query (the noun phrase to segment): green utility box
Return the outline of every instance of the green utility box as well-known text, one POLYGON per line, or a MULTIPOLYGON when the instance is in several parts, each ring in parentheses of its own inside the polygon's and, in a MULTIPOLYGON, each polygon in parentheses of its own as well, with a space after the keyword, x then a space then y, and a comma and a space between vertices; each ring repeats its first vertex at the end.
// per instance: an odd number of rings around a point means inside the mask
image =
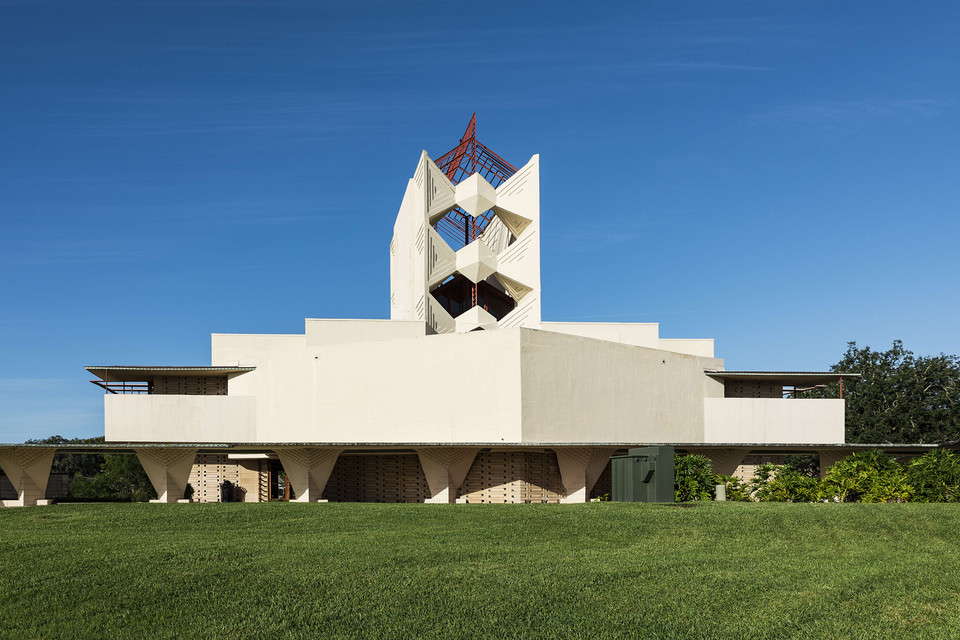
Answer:
POLYGON ((611 501, 626 502, 675 502, 674 477, 674 446, 657 446, 650 447, 629 449, 626 456, 616 456, 611 459, 612 485, 611 501))

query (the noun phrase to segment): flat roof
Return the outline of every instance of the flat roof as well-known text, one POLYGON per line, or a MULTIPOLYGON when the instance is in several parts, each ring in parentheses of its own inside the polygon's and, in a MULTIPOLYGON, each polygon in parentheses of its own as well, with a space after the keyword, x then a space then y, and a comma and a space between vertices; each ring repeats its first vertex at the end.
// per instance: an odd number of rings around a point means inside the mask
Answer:
POLYGON ((648 442, 592 443, 435 443, 352 443, 334 442, 288 443, 123 443, 24 443, 18 444, 0 443, 0 449, 26 447, 58 450, 75 453, 132 453, 135 449, 150 448, 195 448, 200 453, 273 453, 277 448, 300 447, 331 447, 343 449, 347 452, 368 451, 385 453, 403 451, 412 453, 414 449, 424 447, 473 447, 484 449, 551 448, 574 446, 624 449, 655 446, 672 446, 681 450, 700 449, 720 449, 731 448, 784 453, 834 449, 847 450, 880 449, 891 451, 920 451, 938 448, 946 445, 909 443, 889 444, 840 444, 836 443, 812 444, 788 443, 783 444, 759 443, 652 443, 648 442))
POLYGON ((255 370, 256 367, 226 366, 86 366, 86 370, 101 379, 113 382, 134 381, 142 381, 160 375, 216 376, 234 373, 243 373, 255 370))
POLYGON ((713 378, 738 380, 759 381, 794 381, 804 384, 819 384, 838 381, 844 378, 862 377, 860 373, 832 372, 812 372, 756 371, 705 371, 706 375, 713 378))

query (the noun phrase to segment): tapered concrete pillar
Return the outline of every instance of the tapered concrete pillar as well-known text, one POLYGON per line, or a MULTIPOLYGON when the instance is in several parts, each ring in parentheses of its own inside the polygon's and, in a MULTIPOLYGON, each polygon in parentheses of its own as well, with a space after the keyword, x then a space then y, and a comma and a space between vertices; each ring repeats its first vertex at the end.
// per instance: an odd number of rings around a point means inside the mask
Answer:
POLYGON ((572 447, 560 447, 553 449, 556 454, 562 482, 566 491, 566 496, 560 500, 564 503, 579 503, 586 502, 590 492, 616 448, 610 447, 572 447))
POLYGON ((820 475, 821 479, 825 478, 830 467, 837 462, 853 453, 855 449, 835 448, 828 449, 819 449, 815 452, 819 455, 819 461, 820 475))
POLYGON ((138 447, 133 450, 137 456, 157 493, 157 499, 150 502, 165 503, 174 503, 184 498, 184 493, 197 452, 197 448, 163 447, 138 447))
POLYGON ((728 476, 732 476, 740 465, 745 457, 749 452, 751 448, 722 447, 724 448, 691 448, 686 450, 692 454, 703 455, 711 460, 713 473, 728 476))
POLYGON ((282 447, 275 450, 290 482, 295 495, 292 501, 301 502, 315 502, 320 500, 325 486, 343 448, 325 447, 282 447))
POLYGON ((31 506, 44 499, 55 448, 31 447, 0 448, 0 466, 18 494, 18 498, 2 501, 2 506, 31 506))
POLYGON ((427 481, 431 496, 424 501, 428 503, 454 503, 458 492, 480 448, 464 447, 423 447, 416 450, 427 481))

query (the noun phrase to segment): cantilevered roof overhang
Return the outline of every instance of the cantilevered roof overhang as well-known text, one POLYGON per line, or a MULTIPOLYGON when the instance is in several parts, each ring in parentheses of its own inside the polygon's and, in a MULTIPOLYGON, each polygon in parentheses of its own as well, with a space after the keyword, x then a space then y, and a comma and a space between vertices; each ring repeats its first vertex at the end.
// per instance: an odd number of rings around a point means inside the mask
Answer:
POLYGON ((793 372, 771 371, 705 371, 706 375, 714 379, 751 381, 780 382, 788 386, 798 386, 823 384, 840 381, 845 378, 859 378, 862 374, 854 373, 830 372, 793 372))
POLYGON ((736 448, 747 449, 755 453, 808 453, 812 451, 833 449, 854 451, 873 449, 879 449, 891 452, 921 452, 942 447, 949 447, 950 444, 905 443, 879 444, 843 443, 805 444, 736 443, 653 443, 649 442, 553 443, 505 443, 501 442, 456 444, 432 442, 368 443, 324 442, 294 443, 141 443, 60 443, 56 444, 38 443, 0 443, 0 449, 15 448, 29 448, 52 449, 65 453, 134 453, 136 449, 167 448, 180 448, 197 449, 198 453, 251 454, 273 453, 279 448, 316 447, 328 447, 342 449, 344 453, 384 453, 413 452, 420 447, 457 447, 470 446, 488 450, 501 449, 552 449, 564 447, 601 447, 619 449, 653 446, 672 446, 680 450, 695 450, 736 448))
POLYGON ((232 374, 246 373, 256 368, 252 366, 245 367, 237 366, 88 366, 84 369, 103 380, 113 382, 136 381, 150 380, 157 376, 220 376, 232 374))

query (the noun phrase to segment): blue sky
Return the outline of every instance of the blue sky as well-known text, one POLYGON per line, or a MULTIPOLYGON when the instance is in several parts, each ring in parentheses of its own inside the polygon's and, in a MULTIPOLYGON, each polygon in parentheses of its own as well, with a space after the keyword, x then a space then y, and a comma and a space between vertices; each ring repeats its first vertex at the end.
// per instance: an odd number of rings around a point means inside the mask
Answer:
POLYGON ((808 2, 441 3, 437 2, 0 2, 0 442, 36 437, 102 435, 102 398, 82 366, 93 364, 208 364, 210 332, 300 333, 304 317, 380 318, 389 316, 388 245, 401 194, 423 148, 436 157, 455 146, 472 112, 478 112, 478 139, 517 166, 541 153, 544 319, 660 322, 662 337, 713 337, 729 369, 824 369, 841 358, 848 340, 884 349, 896 338, 918 353, 960 353, 957 239, 959 235, 960 7, 956 3, 808 2))

